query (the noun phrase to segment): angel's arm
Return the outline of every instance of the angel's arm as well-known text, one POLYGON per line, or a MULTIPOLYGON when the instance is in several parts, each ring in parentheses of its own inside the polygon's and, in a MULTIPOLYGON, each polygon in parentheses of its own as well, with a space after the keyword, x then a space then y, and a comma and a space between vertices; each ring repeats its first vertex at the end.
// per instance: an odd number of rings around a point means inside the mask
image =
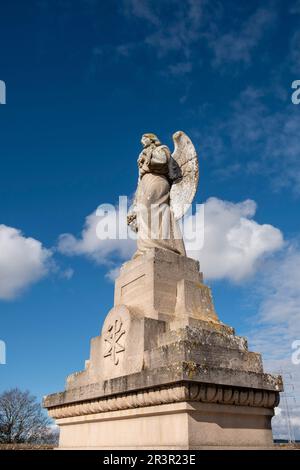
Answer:
POLYGON ((170 157, 170 152, 167 146, 161 146, 154 149, 151 156, 150 165, 151 169, 158 169, 164 167, 167 163, 170 157))

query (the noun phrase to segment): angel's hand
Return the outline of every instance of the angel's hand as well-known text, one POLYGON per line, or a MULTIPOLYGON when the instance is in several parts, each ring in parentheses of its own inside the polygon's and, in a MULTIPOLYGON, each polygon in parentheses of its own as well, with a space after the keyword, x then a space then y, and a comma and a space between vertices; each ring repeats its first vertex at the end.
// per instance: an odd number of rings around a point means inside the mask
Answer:
POLYGON ((158 166, 162 166, 166 164, 168 160, 168 151, 167 147, 158 147, 160 148, 156 148, 152 153, 151 158, 151 164, 158 166))
POLYGON ((127 217, 127 225, 130 225, 135 219, 136 221, 136 214, 128 214, 127 217))

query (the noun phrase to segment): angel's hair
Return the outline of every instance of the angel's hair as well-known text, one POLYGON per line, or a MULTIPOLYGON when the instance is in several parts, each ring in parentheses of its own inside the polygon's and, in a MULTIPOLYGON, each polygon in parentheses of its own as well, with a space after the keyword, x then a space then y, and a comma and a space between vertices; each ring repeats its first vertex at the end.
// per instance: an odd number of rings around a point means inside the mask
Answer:
POLYGON ((151 140, 151 142, 158 146, 162 144, 161 143, 157 136, 155 134, 151 133, 146 133, 145 135, 144 133, 142 137, 145 137, 151 140))

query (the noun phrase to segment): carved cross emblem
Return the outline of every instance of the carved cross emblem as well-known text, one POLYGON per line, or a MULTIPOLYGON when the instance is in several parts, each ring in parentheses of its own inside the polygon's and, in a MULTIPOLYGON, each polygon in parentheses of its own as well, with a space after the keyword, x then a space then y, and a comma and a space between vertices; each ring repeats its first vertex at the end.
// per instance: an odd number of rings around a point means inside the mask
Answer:
POLYGON ((118 318, 108 328, 104 338, 105 344, 107 348, 104 354, 104 358, 105 357, 111 356, 114 363, 116 366, 119 362, 118 354, 125 351, 125 346, 119 342, 120 340, 125 333, 123 326, 122 319, 118 318))

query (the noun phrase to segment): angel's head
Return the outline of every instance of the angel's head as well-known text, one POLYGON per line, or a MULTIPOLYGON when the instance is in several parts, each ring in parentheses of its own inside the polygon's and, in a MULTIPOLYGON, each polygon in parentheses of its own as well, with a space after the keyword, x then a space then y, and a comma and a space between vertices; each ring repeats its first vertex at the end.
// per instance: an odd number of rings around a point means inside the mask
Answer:
POLYGON ((145 135, 144 133, 141 139, 141 142, 144 148, 150 146, 148 145, 154 144, 157 146, 161 145, 161 144, 158 138, 155 134, 151 133, 146 133, 145 135))

